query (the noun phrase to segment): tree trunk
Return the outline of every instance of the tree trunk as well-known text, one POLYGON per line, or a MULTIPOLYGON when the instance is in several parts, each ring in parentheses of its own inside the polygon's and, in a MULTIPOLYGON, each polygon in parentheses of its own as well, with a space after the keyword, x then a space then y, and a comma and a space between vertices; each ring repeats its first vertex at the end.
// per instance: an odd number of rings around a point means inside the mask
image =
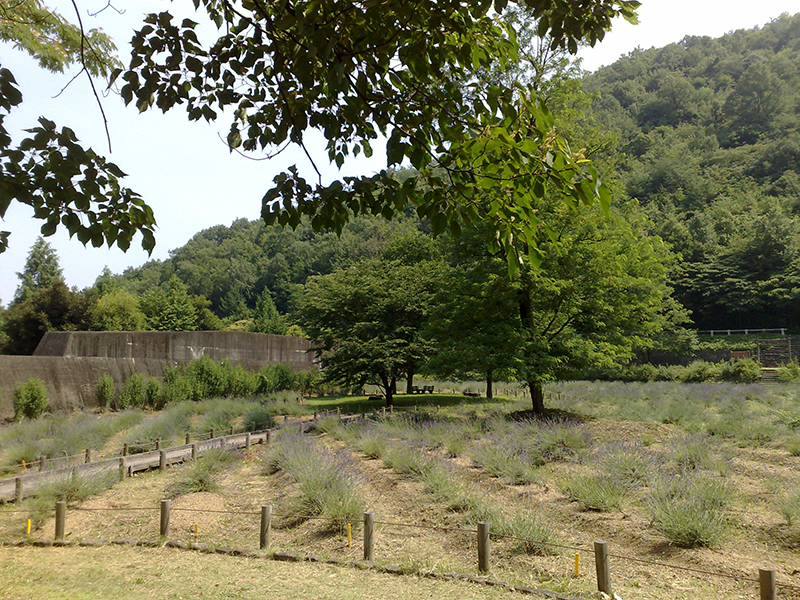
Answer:
POLYGON ((391 377, 391 379, 387 376, 381 375, 380 377, 384 391, 386 406, 389 407, 393 406, 393 401, 394 389, 396 385, 396 379, 391 377))
POLYGON ((493 370, 489 369, 486 375, 486 396, 487 400, 493 400, 493 370))
POLYGON ((413 366, 409 366, 407 374, 406 394, 411 395, 412 393, 414 373, 415 373, 413 366))
POLYGON ((545 411, 543 400, 544 400, 542 382, 529 382, 529 387, 531 395, 533 413, 539 415, 544 415, 545 411))

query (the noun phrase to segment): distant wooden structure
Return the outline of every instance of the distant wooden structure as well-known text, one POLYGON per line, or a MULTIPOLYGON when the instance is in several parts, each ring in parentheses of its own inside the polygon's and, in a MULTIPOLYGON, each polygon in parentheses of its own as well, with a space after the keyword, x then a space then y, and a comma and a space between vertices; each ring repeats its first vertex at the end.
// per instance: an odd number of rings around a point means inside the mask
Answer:
POLYGON ((798 351, 800 351, 800 338, 793 336, 787 336, 777 339, 762 339, 757 341, 757 359, 763 368, 775 368, 798 360, 798 351))

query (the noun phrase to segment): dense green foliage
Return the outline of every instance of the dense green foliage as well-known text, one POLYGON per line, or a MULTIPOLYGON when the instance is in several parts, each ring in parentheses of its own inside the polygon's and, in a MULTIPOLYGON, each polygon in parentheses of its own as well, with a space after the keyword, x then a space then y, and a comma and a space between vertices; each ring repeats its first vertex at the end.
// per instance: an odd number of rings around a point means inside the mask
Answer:
POLYGON ((760 29, 735 31, 717 39, 691 36, 661 49, 638 50, 585 78, 585 90, 595 94, 592 116, 617 135, 617 144, 607 150, 612 154, 621 154, 618 166, 627 194, 640 200, 654 222, 654 232, 670 243, 686 262, 677 283, 676 296, 690 311, 698 329, 798 327, 798 263, 800 247, 800 149, 796 140, 800 126, 800 15, 783 15, 760 29))
POLYGON ((36 378, 31 378, 24 384, 15 390, 13 397, 13 406, 15 418, 18 420, 23 418, 36 419, 49 407, 47 393, 43 380, 36 378))
POLYGON ((274 178, 274 186, 264 195, 262 215, 266 223, 297 226, 308 216, 314 229, 340 229, 356 214, 380 214, 389 218, 409 208, 430 221, 437 233, 483 222, 490 224, 513 272, 524 258, 539 262, 534 234, 539 223, 537 204, 551 188, 570 206, 610 202, 609 193, 584 153, 559 134, 535 87, 524 82, 485 84, 476 78, 480 71, 519 60, 515 30, 496 17, 519 6, 529 11, 540 35, 549 34, 550 46, 576 52, 579 43, 601 40, 616 15, 635 21, 636 0, 528 0, 473 3, 456 0, 408 3, 395 0, 379 3, 330 0, 299 1, 289 10, 280 3, 195 1, 196 17, 217 25, 217 38, 196 35, 198 23, 191 19, 178 20, 169 12, 148 15, 133 39, 129 70, 116 70, 122 98, 142 111, 155 107, 163 111, 184 107, 190 120, 216 121, 223 114, 231 123, 227 141, 231 149, 271 153, 293 143, 302 148, 312 164, 316 181, 306 179, 294 165, 274 178), (370 176, 346 177, 325 185, 304 138, 314 128, 325 135, 327 160, 341 167, 349 156, 372 155, 373 145, 385 144, 388 169, 370 176), (416 169, 401 183, 391 170, 407 161, 416 169))
MULTIPOLYGON (((56 123, 40 116, 37 125, 22 128, 29 136, 20 140, 16 132, 7 130, 4 121, 24 100, 14 75, 6 68, 0 69, 0 219, 13 201, 32 207, 35 218, 45 221, 40 230, 44 236, 51 235, 61 226, 85 244, 90 242, 96 247, 105 243, 127 250, 135 233, 142 233, 142 247, 150 251, 155 244, 154 233, 155 222, 152 211, 136 193, 119 185, 125 175, 119 167, 80 144, 74 132, 68 127, 58 128, 56 123)), ((13 2, 2 0, 0 4, 0 39, 33 56, 42 68, 61 73, 77 62, 88 76, 106 77, 120 64, 113 54, 116 49, 111 39, 99 29, 84 30, 82 24, 74 25, 49 8, 40 0, 13 2)), ((10 231, 0 231, 0 253, 7 247, 10 231)))

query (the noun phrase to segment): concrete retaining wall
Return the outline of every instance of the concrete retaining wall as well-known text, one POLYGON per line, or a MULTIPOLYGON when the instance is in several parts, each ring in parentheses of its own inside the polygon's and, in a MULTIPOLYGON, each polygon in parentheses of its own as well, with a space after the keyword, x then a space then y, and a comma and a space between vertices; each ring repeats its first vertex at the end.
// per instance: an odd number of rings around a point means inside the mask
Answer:
POLYGON ((13 416, 13 391, 32 377, 38 377, 46 384, 50 406, 56 410, 72 410, 96 406, 95 387, 103 374, 110 374, 117 384, 123 384, 134 372, 150 377, 162 377, 168 361, 140 359, 118 359, 87 357, 64 357, 0 356, 0 418, 9 418, 13 416))
POLYGON ((185 363, 205 355, 216 361, 227 360, 233 364, 263 364, 288 363, 298 370, 314 369, 312 346, 308 339, 298 337, 229 331, 171 332, 142 331, 138 332, 51 332, 46 334, 34 352, 34 356, 126 358, 157 359, 185 363))
POLYGON ((0 356, 0 419, 13 417, 13 391, 32 377, 38 377, 45 383, 52 408, 58 410, 89 408, 96 406, 95 387, 103 374, 109 374, 119 386, 135 372, 148 377, 162 377, 166 366, 189 362, 204 355, 218 362, 226 360, 235 365, 239 364, 250 370, 259 370, 264 364, 289 363, 296 371, 316 369, 312 343, 304 338, 240 332, 52 332, 46 334, 33 356, 0 356))

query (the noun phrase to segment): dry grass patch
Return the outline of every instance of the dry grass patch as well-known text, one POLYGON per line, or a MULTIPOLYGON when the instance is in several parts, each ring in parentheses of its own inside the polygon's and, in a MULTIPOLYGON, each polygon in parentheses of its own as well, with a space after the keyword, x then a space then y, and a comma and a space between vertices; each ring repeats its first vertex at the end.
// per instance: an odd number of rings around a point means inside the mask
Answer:
POLYGON ((28 600, 33 597, 43 600, 69 599, 126 600, 134 596, 138 600, 161 600, 165 598, 202 598, 208 600, 261 600, 265 598, 284 598, 340 600, 398 600, 406 598, 428 598, 440 600, 495 600, 518 599, 520 594, 464 582, 402 577, 322 564, 284 563, 261 559, 248 559, 163 549, 105 547, 101 548, 0 548, 0 578, 3 582, 1 600, 28 600))

